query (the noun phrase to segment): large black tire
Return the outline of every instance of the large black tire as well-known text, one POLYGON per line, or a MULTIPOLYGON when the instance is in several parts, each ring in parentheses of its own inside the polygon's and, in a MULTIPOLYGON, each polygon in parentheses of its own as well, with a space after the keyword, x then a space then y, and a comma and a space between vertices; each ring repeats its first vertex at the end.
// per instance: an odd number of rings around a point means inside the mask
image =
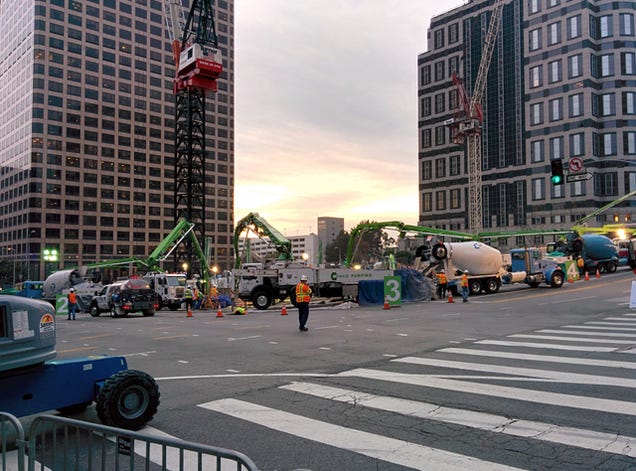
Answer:
POLYGON ((92 303, 90 307, 89 312, 92 317, 99 317, 101 313, 96 303, 92 303))
POLYGON ((160 393, 156 381, 147 373, 135 370, 124 370, 113 375, 105 381, 97 396, 96 403, 96 409, 100 421, 106 425, 132 430, 138 430, 153 418, 158 409, 160 393))
POLYGON ((562 271, 558 271, 554 273, 553 273, 551 282, 550 286, 554 288, 560 288, 564 283, 565 276, 563 272, 562 271))
POLYGON ((442 260, 446 258, 447 256, 447 250, 446 246, 442 243, 437 243, 439 244, 434 245, 432 249, 432 253, 433 257, 437 260, 442 260))
POLYGON ((291 287, 290 289, 289 287, 288 294, 289 298, 292 305, 297 308, 298 306, 298 304, 296 298, 296 291, 295 287, 291 287))
POLYGON ((478 295, 482 290, 482 285, 481 280, 477 279, 472 279, 474 280, 469 280, 469 291, 470 295, 478 295))
POLYGON ((615 272, 617 269, 617 263, 612 261, 606 263, 606 272, 611 273, 615 272))
POLYGON ((272 301, 272 297, 270 293, 264 289, 258 289, 253 292, 251 300, 254 306, 255 307, 260 310, 265 310, 271 305, 272 301))
POLYGON ((147 311, 143 311, 143 316, 146 317, 150 317, 155 315, 155 311, 153 310, 149 310, 147 311))
POLYGON ((495 278, 491 278, 486 280, 485 285, 484 287, 486 292, 491 294, 496 293, 499 291, 500 285, 497 279, 495 278))

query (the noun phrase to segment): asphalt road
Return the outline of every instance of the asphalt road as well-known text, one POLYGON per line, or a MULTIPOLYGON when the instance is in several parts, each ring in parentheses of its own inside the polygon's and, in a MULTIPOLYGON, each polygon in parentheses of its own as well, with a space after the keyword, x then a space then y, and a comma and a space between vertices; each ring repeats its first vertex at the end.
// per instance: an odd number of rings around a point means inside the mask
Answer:
MULTIPOLYGON (((147 372, 157 379, 161 392, 160 410, 145 431, 241 451, 264 470, 310 469, 315 470, 496 469, 636 469, 636 315, 629 308, 632 280, 636 279, 631 271, 621 271, 595 279, 565 284, 561 289, 508 287, 497 294, 471 297, 469 303, 437 301, 407 305, 389 310, 379 307, 312 307, 306 334, 298 331, 297 310, 288 307, 288 316, 281 315, 280 307, 266 311, 249 310, 244 316, 198 311, 189 319, 184 311, 159 311, 154 317, 94 318, 82 313, 77 321, 58 320, 58 358, 98 354, 125 355, 130 368, 147 372)), ((76 418, 97 422, 93 407, 76 418)))

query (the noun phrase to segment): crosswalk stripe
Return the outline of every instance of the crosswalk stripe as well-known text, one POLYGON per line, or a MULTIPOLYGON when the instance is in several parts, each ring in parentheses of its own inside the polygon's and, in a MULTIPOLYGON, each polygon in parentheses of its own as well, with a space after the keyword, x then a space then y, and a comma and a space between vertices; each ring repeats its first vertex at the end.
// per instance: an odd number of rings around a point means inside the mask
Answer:
POLYGON ((603 320, 608 321, 622 321, 619 323, 623 324, 628 325, 636 325, 636 324, 633 323, 633 319, 629 318, 619 317, 606 317, 608 318, 603 318, 603 320))
POLYGON ((504 346, 549 349, 560 350, 593 352, 602 353, 613 352, 617 350, 615 347, 596 347, 577 345, 570 345, 556 344, 514 341, 484 340, 475 342, 476 344, 504 346))
POLYGON ((561 327, 565 328, 578 329, 600 330, 623 331, 636 331, 636 326, 635 328, 625 327, 626 328, 616 327, 595 326, 587 325, 566 325, 561 327))
POLYGON ((360 454, 391 463, 418 469, 430 469, 485 470, 507 470, 515 468, 413 443, 328 423, 294 414, 239 400, 227 398, 197 405, 200 407, 254 423, 271 429, 360 454))
POLYGON ((636 389, 636 380, 624 378, 572 373, 560 371, 515 367, 503 366, 491 364, 462 362, 442 360, 432 358, 410 357, 402 357, 390 361, 395 362, 463 370, 505 374, 535 378, 556 380, 563 383, 578 384, 605 385, 632 388, 636 389))
POLYGON ((540 335, 530 334, 514 334, 507 337, 512 338, 517 338, 540 339, 549 340, 570 341, 592 343, 617 344, 629 344, 634 341, 627 339, 623 341, 619 340, 604 339, 586 338, 577 338, 557 336, 540 335))
POLYGON ((343 372, 338 375, 344 377, 354 377, 421 386, 494 397, 500 397, 529 402, 565 407, 636 416, 636 403, 630 402, 550 392, 496 385, 492 385, 468 381, 439 378, 434 375, 408 374, 360 368, 343 372))
POLYGON ((589 321, 584 323, 584 324, 589 325, 606 325, 620 327, 636 327, 636 323, 615 322, 597 321, 589 321))
POLYGON ((556 334, 573 335, 591 335, 603 337, 614 337, 629 338, 628 341, 631 339, 636 337, 636 334, 624 333, 617 332, 583 331, 555 329, 542 329, 535 332, 542 333, 556 334))
POLYGON ((464 355, 479 356, 512 359, 543 362, 593 366, 600 366, 610 368, 615 368, 636 369, 636 362, 631 362, 608 360, 599 360, 588 358, 562 357, 545 355, 525 354, 514 352, 508 352, 450 347, 436 350, 436 352, 464 355))
POLYGON ((302 382, 292 382, 279 388, 317 397, 369 408, 397 413, 435 421, 456 424, 491 432, 529 438, 598 451, 636 457, 635 437, 624 436, 570 427, 564 427, 553 424, 524 420, 485 413, 445 407, 429 403, 353 391, 347 389, 302 382))

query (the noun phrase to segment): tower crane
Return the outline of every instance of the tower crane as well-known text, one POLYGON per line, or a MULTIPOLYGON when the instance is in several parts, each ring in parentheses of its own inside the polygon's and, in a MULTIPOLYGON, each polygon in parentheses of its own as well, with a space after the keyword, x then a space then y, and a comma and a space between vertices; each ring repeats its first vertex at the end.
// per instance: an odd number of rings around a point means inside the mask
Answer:
POLYGON ((487 76, 499 30, 504 0, 495 0, 487 33, 484 42, 481 59, 472 94, 470 99, 461 80, 454 71, 452 76, 453 82, 456 87, 461 108, 454 118, 450 120, 451 138, 455 144, 462 144, 466 141, 468 157, 468 169, 469 191, 468 196, 469 230, 474 233, 482 232, 483 219, 482 208, 482 172, 481 129, 483 120, 482 101, 485 92, 487 76))
MULTIPOLYGON (((174 214, 175 225, 182 217, 194 223, 196 236, 199 241, 205 241, 206 183, 205 179, 206 149, 206 94, 217 92, 217 80, 223 71, 222 59, 218 44, 214 17, 213 0, 191 0, 187 18, 181 0, 164 0, 163 7, 165 20, 171 42, 176 73, 173 82, 173 92, 175 96, 175 159, 174 214)), ((181 261, 189 262, 197 259, 192 240, 185 240, 185 249, 175 256, 175 266, 181 261)))

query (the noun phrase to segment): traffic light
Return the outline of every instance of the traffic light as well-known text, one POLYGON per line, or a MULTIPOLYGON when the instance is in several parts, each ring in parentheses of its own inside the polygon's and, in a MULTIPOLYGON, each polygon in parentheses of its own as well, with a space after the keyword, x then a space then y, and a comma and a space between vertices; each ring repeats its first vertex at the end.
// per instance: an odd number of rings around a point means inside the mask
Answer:
POLYGON ((557 159, 555 160, 551 160, 551 183, 554 185, 563 185, 565 180, 563 170, 563 163, 562 159, 557 159))

